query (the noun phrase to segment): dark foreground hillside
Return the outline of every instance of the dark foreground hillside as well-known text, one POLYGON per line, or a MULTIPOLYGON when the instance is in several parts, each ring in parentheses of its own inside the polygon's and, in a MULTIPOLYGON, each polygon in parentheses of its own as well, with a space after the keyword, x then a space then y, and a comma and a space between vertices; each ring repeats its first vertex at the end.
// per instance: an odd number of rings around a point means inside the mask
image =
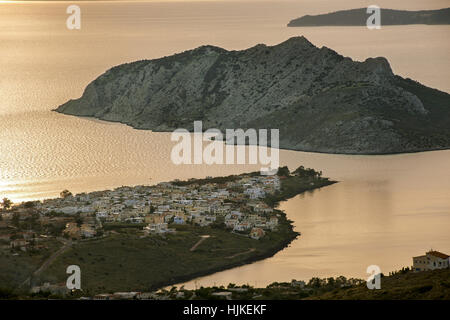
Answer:
POLYGON ((368 290, 365 284, 359 286, 354 288, 342 289, 338 289, 315 296, 309 297, 312 299, 335 299, 339 300, 346 299, 373 299, 382 300, 387 299, 392 300, 421 299, 442 300, 440 299, 450 300, 450 269, 438 270, 414 273, 416 272, 398 273, 391 276, 383 277, 381 281, 381 289, 377 290, 368 290))
POLYGON ((211 287, 194 290, 185 290, 181 288, 161 292, 160 296, 170 299, 175 299, 181 295, 185 298, 194 299, 218 299, 228 295, 228 299, 237 300, 326 300, 450 300, 450 269, 432 271, 416 273, 406 269, 389 276, 383 276, 381 280, 381 289, 368 290, 365 280, 352 278, 348 279, 342 276, 334 278, 313 278, 306 282, 298 281, 273 283, 265 288, 256 288, 246 285, 240 287, 230 284, 226 287, 211 287))

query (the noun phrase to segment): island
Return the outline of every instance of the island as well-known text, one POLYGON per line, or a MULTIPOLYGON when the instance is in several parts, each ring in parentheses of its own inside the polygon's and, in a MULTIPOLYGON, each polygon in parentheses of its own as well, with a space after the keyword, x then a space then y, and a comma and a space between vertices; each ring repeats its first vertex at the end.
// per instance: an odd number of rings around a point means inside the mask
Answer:
MULTIPOLYGON (((302 27, 325 26, 366 26, 367 19, 372 14, 367 12, 367 8, 360 8, 358 9, 344 10, 325 14, 315 15, 306 15, 290 21, 287 26, 290 27, 302 27)), ((415 24, 438 25, 446 25, 450 24, 450 8, 446 8, 437 10, 427 10, 413 11, 386 9, 381 8, 381 26, 394 25, 410 25, 415 24)))
POLYGON ((299 235, 284 212, 277 209, 277 204, 300 193, 329 185, 336 182, 323 177, 321 172, 301 166, 292 172, 286 167, 279 168, 276 175, 262 175, 258 172, 222 177, 165 182, 149 186, 121 187, 115 189, 74 195, 68 190, 62 191, 59 198, 27 202, 15 205, 4 200, 0 224, 0 297, 7 298, 13 296, 35 298, 89 296, 113 292, 150 292, 162 287, 270 257, 284 248, 299 235), (66 268, 71 265, 77 265, 81 271, 81 290, 71 291, 66 287, 66 268))
POLYGON ((359 62, 343 56, 326 47, 318 48, 303 37, 294 37, 274 46, 258 45, 242 51, 230 51, 212 46, 204 46, 160 59, 145 60, 119 65, 107 71, 88 85, 80 98, 68 101, 55 110, 63 114, 89 117, 124 123, 138 129, 169 132, 180 128, 193 131, 195 121, 202 121, 204 131, 213 128, 224 132, 228 129, 279 129, 279 148, 315 152, 351 154, 386 154, 448 149, 450 145, 450 94, 427 87, 413 80, 394 75, 387 60, 381 57, 372 58, 359 62))

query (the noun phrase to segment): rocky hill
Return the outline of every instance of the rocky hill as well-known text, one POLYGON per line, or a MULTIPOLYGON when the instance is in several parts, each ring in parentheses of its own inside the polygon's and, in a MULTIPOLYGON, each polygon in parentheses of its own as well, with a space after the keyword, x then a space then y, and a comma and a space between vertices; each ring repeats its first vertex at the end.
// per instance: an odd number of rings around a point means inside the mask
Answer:
POLYGON ((230 51, 212 46, 204 46, 178 54, 158 59, 133 62, 112 68, 88 85, 81 98, 69 101, 58 107, 56 111, 72 115, 95 117, 100 119, 125 123, 139 129, 150 129, 156 131, 170 131, 177 128, 192 130, 194 120, 203 120, 203 129, 216 128, 223 130, 227 128, 280 128, 280 148, 331 153, 372 154, 407 152, 450 148, 450 95, 424 86, 417 82, 394 75, 387 60, 383 58, 370 58, 361 63, 342 56, 327 47, 318 48, 303 37, 295 37, 275 46, 258 45, 243 51, 230 51))
MULTIPOLYGON (((358 9, 344 10, 325 14, 310 16, 312 15, 306 15, 288 22, 289 27, 325 26, 366 26, 366 21, 371 14, 366 13, 367 8, 360 8, 358 9)), ((422 24, 435 25, 450 24, 450 8, 444 8, 446 9, 434 10, 410 11, 386 9, 381 9, 381 25, 399 25, 422 24)))

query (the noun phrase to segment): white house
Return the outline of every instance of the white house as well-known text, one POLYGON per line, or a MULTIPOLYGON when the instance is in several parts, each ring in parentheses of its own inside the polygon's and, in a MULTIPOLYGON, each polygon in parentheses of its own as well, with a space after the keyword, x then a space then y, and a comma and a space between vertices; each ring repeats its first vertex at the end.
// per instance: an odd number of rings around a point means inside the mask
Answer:
POLYGON ((176 231, 173 229, 169 229, 167 223, 157 223, 155 224, 150 224, 146 227, 144 227, 144 232, 149 233, 163 234, 164 233, 172 233, 176 231))
POLYGON ((96 217, 99 219, 102 218, 106 218, 108 217, 108 213, 105 211, 100 211, 96 213, 96 217))
POLYGON ((253 188, 250 188, 245 190, 244 193, 250 197, 250 199, 255 199, 262 198, 265 196, 265 192, 262 188, 258 188, 257 187, 253 188))
POLYGON ((450 256, 446 254, 437 251, 429 250, 425 255, 413 257, 413 271, 423 271, 439 269, 450 268, 450 256))
POLYGON ((176 224, 183 224, 185 223, 185 219, 184 216, 175 216, 173 222, 176 224))
POLYGON ((59 211, 65 214, 74 214, 80 211, 81 210, 77 207, 62 207, 64 208, 60 208, 59 211))

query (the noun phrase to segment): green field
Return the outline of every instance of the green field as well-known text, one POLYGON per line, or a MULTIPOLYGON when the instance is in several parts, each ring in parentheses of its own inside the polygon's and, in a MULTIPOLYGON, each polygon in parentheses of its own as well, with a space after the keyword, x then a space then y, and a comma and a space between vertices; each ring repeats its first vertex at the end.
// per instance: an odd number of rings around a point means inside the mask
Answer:
POLYGON ((2 250, 0 252, 0 290, 16 288, 22 284, 26 279, 30 277, 33 272, 54 252, 63 245, 54 239, 40 243, 48 247, 47 249, 40 250, 36 252, 29 251, 29 252, 2 250))
POLYGON ((207 274, 267 257, 272 255, 284 247, 297 236, 288 221, 282 216, 278 232, 268 232, 264 238, 256 240, 218 228, 208 227, 201 228, 188 225, 181 225, 175 226, 178 232, 164 237, 157 235, 140 238, 141 233, 136 230, 123 228, 120 232, 99 240, 79 242, 57 259, 40 277, 39 282, 48 281, 52 283, 65 282, 68 276, 65 272, 68 265, 78 265, 81 269, 81 284, 84 294, 105 293, 119 291, 146 291, 153 290, 159 287, 207 274), (194 252, 189 250, 201 239, 200 235, 211 235, 198 246, 194 252))

